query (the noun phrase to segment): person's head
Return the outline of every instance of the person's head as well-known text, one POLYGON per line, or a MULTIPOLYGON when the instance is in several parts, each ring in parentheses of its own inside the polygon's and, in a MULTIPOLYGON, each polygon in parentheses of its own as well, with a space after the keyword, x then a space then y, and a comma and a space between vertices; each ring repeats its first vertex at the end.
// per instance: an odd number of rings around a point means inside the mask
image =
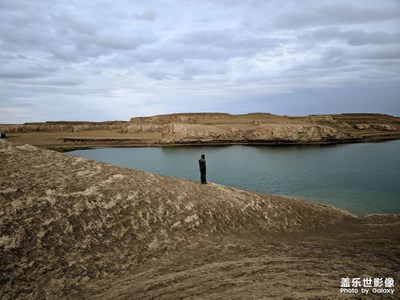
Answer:
POLYGON ((203 158, 204 160, 205 156, 204 153, 203 155, 202 153, 201 158, 203 158))

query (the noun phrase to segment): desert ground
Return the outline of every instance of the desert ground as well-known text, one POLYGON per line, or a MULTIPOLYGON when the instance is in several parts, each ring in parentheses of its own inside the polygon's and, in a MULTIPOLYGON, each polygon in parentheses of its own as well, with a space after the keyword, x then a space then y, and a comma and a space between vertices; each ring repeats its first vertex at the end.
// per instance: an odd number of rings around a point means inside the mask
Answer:
POLYGON ((301 199, 293 199, 245 191, 212 183, 204 186, 197 182, 126 169, 24 144, 0 140, 0 299, 273 299, 399 299, 398 283, 400 279, 400 215, 375 215, 359 218, 343 210, 301 199), (370 293, 366 295, 340 293, 341 278, 393 278, 395 284, 393 294, 370 293))
POLYGON ((25 143, 49 149, 64 150, 81 149, 93 147, 156 146, 206 144, 212 145, 231 144, 317 144, 380 141, 400 138, 400 118, 381 114, 351 114, 329 115, 315 115, 300 117, 279 116, 266 113, 254 113, 242 115, 233 115, 222 113, 184 113, 146 117, 135 117, 128 121, 92 122, 59 122, 29 123, 17 125, 0 125, 0 132, 5 132, 10 142, 25 143))

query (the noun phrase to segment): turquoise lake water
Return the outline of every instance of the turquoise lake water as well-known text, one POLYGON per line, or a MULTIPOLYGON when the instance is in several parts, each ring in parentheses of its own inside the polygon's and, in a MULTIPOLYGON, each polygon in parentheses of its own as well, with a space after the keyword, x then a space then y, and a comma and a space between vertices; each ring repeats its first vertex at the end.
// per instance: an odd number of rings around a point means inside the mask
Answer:
POLYGON ((169 147, 121 148, 107 148, 73 151, 68 153, 75 155, 132 169, 141 170, 175 177, 199 180, 198 160, 203 152, 206 156, 207 166, 207 181, 265 193, 283 195, 299 198, 305 198, 328 204, 345 209, 359 216, 375 213, 400 213, 400 140, 387 142, 318 146, 191 146, 169 147))

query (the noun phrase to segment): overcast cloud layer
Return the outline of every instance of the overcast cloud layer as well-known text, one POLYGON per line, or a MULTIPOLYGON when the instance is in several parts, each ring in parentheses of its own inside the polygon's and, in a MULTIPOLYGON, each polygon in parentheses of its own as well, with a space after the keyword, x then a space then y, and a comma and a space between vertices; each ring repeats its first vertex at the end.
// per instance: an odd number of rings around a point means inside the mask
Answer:
POLYGON ((195 1, 184 0, 110 1, 0 0, 0 123, 14 123, 51 120, 127 120, 133 116, 180 112, 216 111, 234 113, 243 113, 259 111, 293 115, 352 112, 378 112, 400 116, 400 0, 313 1, 221 0, 195 1))

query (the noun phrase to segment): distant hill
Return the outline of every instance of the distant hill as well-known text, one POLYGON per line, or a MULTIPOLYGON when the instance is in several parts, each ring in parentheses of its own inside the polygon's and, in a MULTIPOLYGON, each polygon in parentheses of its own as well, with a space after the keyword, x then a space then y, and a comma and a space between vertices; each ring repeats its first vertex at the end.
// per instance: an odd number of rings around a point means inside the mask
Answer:
POLYGON ((400 118, 381 114, 349 114, 327 115, 314 115, 302 117, 280 116, 267 113, 254 113, 238 115, 232 115, 225 113, 181 113, 143 117, 134 117, 129 121, 85 122, 55 121, 40 123, 28 123, 21 125, 0 125, 0 131, 8 134, 11 141, 28 143, 39 146, 54 149, 84 148, 94 146, 175 145, 205 144, 212 145, 237 144, 262 144, 266 145, 277 144, 317 144, 363 142, 368 141, 382 141, 400 138, 400 118))

